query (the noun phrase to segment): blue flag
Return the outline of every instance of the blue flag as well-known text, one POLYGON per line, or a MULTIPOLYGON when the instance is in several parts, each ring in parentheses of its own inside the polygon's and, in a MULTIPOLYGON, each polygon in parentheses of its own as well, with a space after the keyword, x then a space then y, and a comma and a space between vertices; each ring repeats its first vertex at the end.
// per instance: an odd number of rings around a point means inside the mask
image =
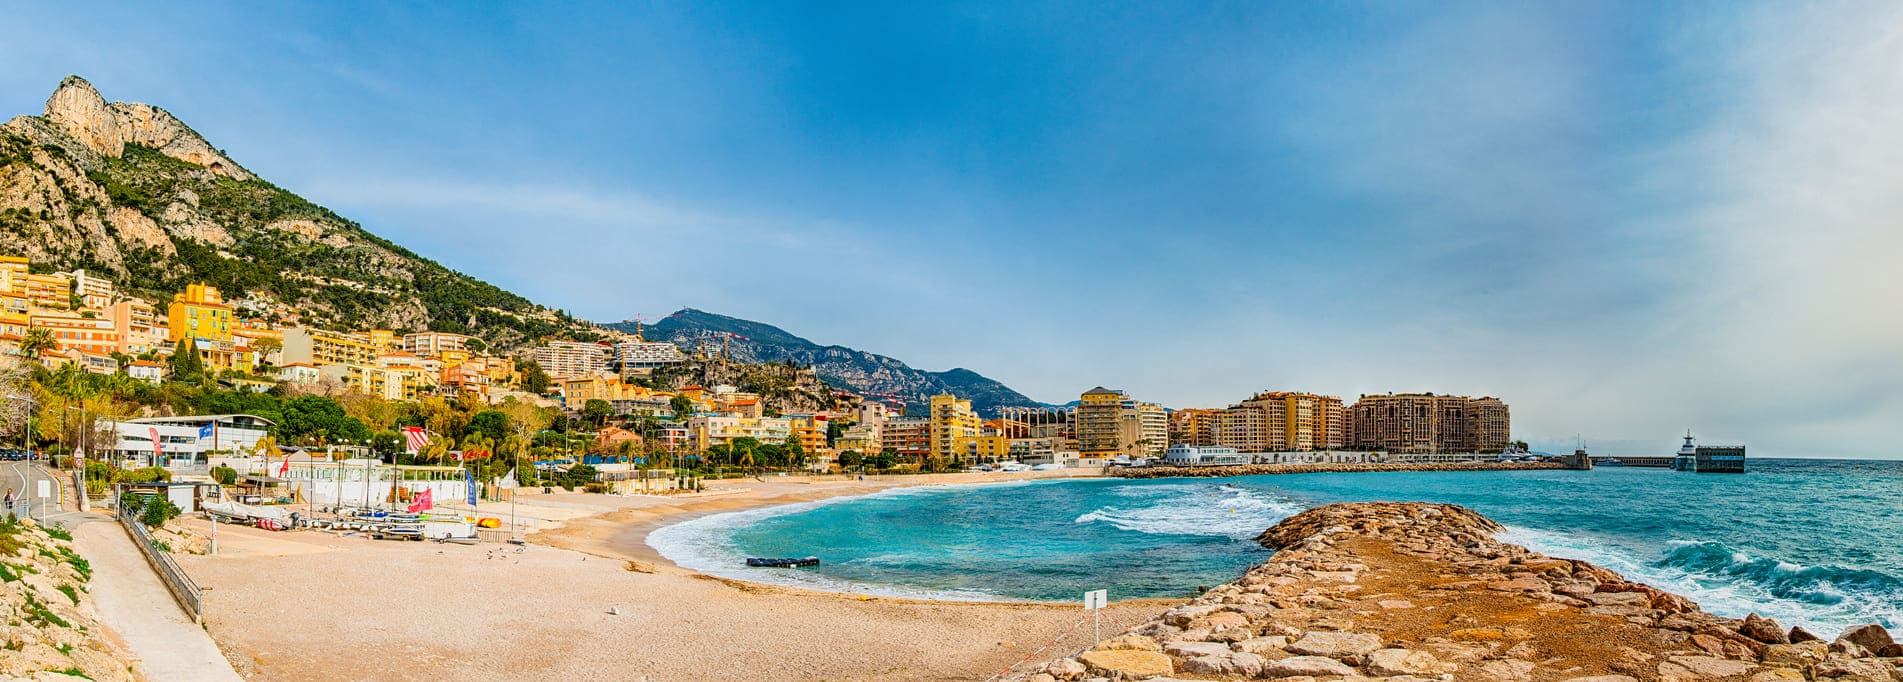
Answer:
POLYGON ((198 432, 198 439, 203 440, 212 438, 215 432, 216 426, 215 422, 213 423, 209 423, 203 427, 198 432))
POLYGON ((478 488, 473 479, 473 474, 468 468, 464 469, 466 485, 466 503, 474 508, 478 503, 478 488))

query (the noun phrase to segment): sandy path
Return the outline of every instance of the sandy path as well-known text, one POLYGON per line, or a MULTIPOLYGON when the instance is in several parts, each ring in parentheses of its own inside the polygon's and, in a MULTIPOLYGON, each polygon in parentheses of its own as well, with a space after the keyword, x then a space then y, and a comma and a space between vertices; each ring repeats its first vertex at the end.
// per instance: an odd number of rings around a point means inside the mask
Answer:
MULTIPOLYGON (((1072 604, 978 604, 896 600, 795 590, 709 578, 676 567, 658 557, 641 541, 654 526, 703 514, 873 491, 896 486, 1022 479, 981 475, 811 482, 801 479, 728 482, 746 492, 682 500, 561 494, 519 504, 518 512, 563 519, 559 527, 536 534, 530 546, 465 546, 375 541, 310 532, 276 533, 224 526, 219 557, 184 557, 182 563, 208 591, 205 601, 209 628, 243 675, 252 679, 588 679, 611 680, 984 679, 1068 631, 1070 635, 1038 660, 1083 649, 1089 636, 1082 609, 1072 604)), ((1177 600, 1120 602, 1107 611, 1106 634, 1112 622, 1135 623, 1159 613, 1177 600)))
POLYGON ((205 631, 189 619, 140 553, 125 529, 109 518, 95 515, 88 520, 71 519, 64 522, 71 529, 77 551, 89 561, 94 572, 89 588, 101 621, 115 632, 140 659, 138 669, 151 680, 199 680, 212 681, 241 679, 205 631))

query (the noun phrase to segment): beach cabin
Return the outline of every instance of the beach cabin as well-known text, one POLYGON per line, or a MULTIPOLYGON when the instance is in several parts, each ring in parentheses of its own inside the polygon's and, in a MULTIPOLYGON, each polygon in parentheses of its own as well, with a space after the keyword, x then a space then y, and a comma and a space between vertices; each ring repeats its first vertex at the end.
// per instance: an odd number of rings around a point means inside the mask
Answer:
POLYGON ((1248 464, 1252 460, 1250 455, 1239 453, 1235 448, 1212 446, 1196 446, 1177 444, 1165 451, 1162 464, 1169 466, 1208 466, 1248 464))

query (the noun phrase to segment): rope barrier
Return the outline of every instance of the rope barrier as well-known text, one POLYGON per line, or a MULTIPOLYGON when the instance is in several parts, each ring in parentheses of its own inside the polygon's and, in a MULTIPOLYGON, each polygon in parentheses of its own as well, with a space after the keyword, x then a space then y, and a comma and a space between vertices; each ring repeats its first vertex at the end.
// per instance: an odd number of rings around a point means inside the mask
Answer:
MULTIPOLYGON (((1019 666, 1036 658, 1042 653, 1073 634, 1084 624, 1090 621, 1095 614, 1081 619, 1044 645, 1003 669, 986 680, 990 682, 1003 678, 1019 666)), ((1115 625, 1122 626, 1123 629, 1113 634, 1112 638, 1128 634, 1139 626, 1125 623, 1112 615, 1104 614, 1115 625)), ((1078 651, 1078 654, 1089 649, 1087 647, 1078 651)), ((1110 610, 1106 608, 1099 612, 1110 610)), ((1093 642, 1091 647, 1097 643, 1093 642)))

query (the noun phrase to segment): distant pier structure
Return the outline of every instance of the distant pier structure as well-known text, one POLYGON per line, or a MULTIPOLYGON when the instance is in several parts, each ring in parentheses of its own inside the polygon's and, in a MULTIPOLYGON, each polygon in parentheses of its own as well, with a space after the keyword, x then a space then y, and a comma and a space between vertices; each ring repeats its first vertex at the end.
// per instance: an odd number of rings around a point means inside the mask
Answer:
POLYGON ((1746 448, 1742 445, 1730 446, 1705 446, 1695 445, 1693 435, 1688 431, 1684 437, 1684 442, 1673 459, 1673 469, 1683 472, 1710 473, 1745 473, 1746 448))
POLYGON ((1573 454, 1560 458, 1561 463, 1564 468, 1568 470, 1593 470, 1593 459, 1583 447, 1576 450, 1573 454))

